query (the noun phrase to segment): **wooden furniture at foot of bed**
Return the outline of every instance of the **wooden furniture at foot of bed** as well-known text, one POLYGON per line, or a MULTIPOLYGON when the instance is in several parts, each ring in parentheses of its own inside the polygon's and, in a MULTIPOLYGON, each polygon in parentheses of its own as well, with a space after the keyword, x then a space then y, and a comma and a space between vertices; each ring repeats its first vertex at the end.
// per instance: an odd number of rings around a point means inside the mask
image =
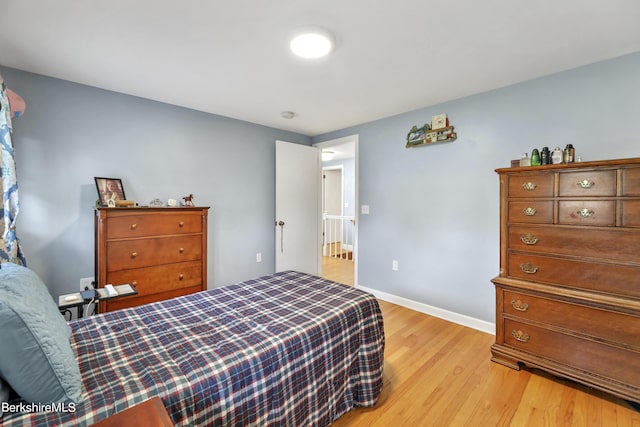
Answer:
POLYGON ((169 417, 161 399, 156 396, 142 403, 127 409, 95 424, 91 427, 172 427, 173 423, 169 417))

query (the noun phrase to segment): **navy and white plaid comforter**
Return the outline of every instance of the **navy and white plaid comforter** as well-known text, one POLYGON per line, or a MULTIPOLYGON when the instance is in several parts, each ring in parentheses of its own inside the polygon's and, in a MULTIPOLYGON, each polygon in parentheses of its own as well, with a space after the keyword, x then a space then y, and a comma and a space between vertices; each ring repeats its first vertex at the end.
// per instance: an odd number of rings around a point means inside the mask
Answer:
POLYGON ((384 336, 382 316, 376 299, 365 292, 309 275, 289 271, 174 299, 91 317, 72 322, 72 347, 77 356, 84 381, 85 401, 77 405, 75 413, 4 414, 3 425, 88 425, 155 396, 160 396, 174 424, 186 426, 325 426, 355 406, 373 406, 382 387, 384 336))

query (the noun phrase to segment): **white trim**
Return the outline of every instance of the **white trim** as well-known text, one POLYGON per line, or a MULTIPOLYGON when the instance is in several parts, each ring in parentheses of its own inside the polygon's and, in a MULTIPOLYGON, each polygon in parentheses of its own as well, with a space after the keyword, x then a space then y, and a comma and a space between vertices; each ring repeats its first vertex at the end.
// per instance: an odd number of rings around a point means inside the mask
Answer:
POLYGON ((404 298, 373 289, 358 285, 355 286, 357 288, 370 293, 382 300, 392 303, 445 320, 464 326, 472 328, 490 334, 495 335, 495 323, 484 321, 461 314, 453 312, 429 305, 404 298))

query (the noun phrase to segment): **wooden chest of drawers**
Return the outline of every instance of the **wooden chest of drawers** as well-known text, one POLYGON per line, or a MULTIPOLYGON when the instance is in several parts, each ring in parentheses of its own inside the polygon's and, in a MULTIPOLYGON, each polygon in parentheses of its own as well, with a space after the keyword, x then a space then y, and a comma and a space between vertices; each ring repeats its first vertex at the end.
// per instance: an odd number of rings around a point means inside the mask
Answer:
POLYGON ((543 369, 630 400, 640 401, 640 158, 532 167, 499 169, 501 202, 500 275, 492 280, 496 288, 496 341, 492 348, 492 360, 517 369, 523 364, 543 369))
POLYGON ((113 284, 132 283, 136 288, 139 295, 100 302, 99 311, 105 312, 189 294, 206 289, 207 283, 207 225, 208 207, 186 207, 182 208, 97 208, 95 218, 95 275, 99 288, 109 283, 113 284))

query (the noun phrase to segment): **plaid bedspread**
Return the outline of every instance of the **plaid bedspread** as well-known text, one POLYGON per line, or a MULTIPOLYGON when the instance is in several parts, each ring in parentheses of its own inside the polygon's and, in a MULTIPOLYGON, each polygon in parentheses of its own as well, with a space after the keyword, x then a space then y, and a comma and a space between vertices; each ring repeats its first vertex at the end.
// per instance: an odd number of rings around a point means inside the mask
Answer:
POLYGON ((79 363, 84 383, 84 401, 78 404, 74 413, 48 413, 4 414, 2 422, 5 426, 24 425, 88 425, 158 395, 177 426, 325 426, 355 406, 370 406, 375 403, 382 386, 384 336, 382 315, 375 297, 359 290, 305 274, 289 271, 165 301, 90 317, 71 322, 73 332, 71 344, 79 363))

